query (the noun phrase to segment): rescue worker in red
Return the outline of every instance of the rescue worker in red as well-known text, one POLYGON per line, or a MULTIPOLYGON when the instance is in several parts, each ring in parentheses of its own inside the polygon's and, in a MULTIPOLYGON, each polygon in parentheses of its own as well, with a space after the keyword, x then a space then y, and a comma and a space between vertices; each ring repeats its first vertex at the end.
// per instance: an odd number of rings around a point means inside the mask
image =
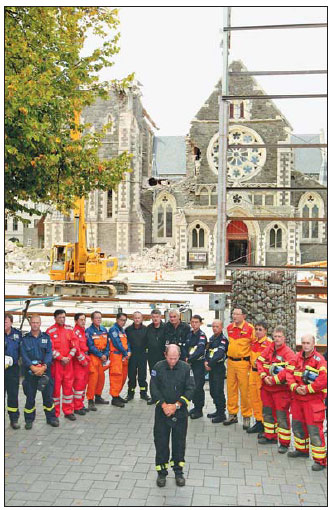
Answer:
POLYGON ((327 394, 327 363, 324 357, 315 350, 315 338, 311 335, 307 334, 302 337, 301 341, 302 345, 302 349, 296 356, 287 369, 287 379, 292 395, 291 411, 292 417, 292 425, 294 436, 295 451, 288 452, 288 456, 292 458, 301 457, 309 457, 309 445, 311 442, 311 450, 314 463, 312 466, 312 471, 319 471, 325 469, 326 465, 326 448, 323 428, 323 424, 325 417, 325 407, 324 400, 327 394))
POLYGON ((73 360, 74 376, 73 386, 74 404, 74 413, 80 415, 85 415, 89 409, 84 406, 85 391, 87 386, 89 373, 89 367, 90 359, 88 353, 88 349, 85 331, 86 316, 82 313, 77 313, 74 317, 75 325, 73 329, 75 346, 76 348, 76 354, 73 360))
POLYGON ((87 345, 90 359, 89 368, 89 373, 87 391, 88 407, 89 411, 97 411, 96 404, 104 404, 109 405, 109 401, 103 399, 101 395, 104 387, 105 379, 105 368, 109 365, 108 361, 110 351, 109 336, 106 328, 101 325, 102 319, 102 314, 98 311, 94 311, 91 315, 92 324, 86 330, 87 345))
POLYGON ((55 324, 47 329, 46 333, 50 336, 52 343, 53 362, 51 366, 51 373, 54 383, 53 399, 55 407, 55 416, 60 417, 60 410, 61 390, 62 388, 62 409, 66 419, 73 421, 77 420, 74 414, 73 393, 73 381, 74 377, 73 366, 73 358, 76 353, 76 349, 74 345, 74 339, 72 327, 65 324, 66 316, 65 310, 59 309, 54 312, 55 324))
POLYGON ((246 310, 240 307, 235 307, 232 313, 232 318, 234 322, 227 326, 228 340, 229 342, 227 354, 227 407, 229 414, 229 418, 222 423, 228 425, 238 422, 237 414, 239 410, 239 393, 240 391, 241 411, 243 418, 243 429, 246 430, 250 427, 250 418, 252 414, 252 409, 250 405, 248 391, 248 382, 250 366, 250 357, 251 343, 255 340, 254 328, 252 324, 246 322, 246 310))
POLYGON ((127 336, 124 329, 125 324, 127 320, 127 314, 123 313, 118 313, 116 317, 116 323, 109 329, 110 343, 110 367, 109 371, 110 383, 110 394, 112 397, 112 405, 119 407, 123 407, 127 400, 122 398, 120 394, 127 378, 128 370, 128 361, 131 355, 131 350, 127 340, 127 336))
POLYGON ((290 367, 294 360, 295 356, 294 352, 286 345, 285 329, 281 326, 277 326, 273 332, 273 341, 260 355, 257 359, 257 364, 258 372, 262 380, 261 395, 263 407, 264 433, 258 440, 258 444, 277 444, 277 436, 279 444, 278 452, 283 454, 287 452, 290 444, 291 435, 290 422, 290 412, 291 394, 289 386, 286 382, 287 367, 290 367))
POLYGON ((250 355, 251 367, 249 375, 249 397, 254 417, 256 421, 254 425, 247 429, 247 433, 256 433, 260 434, 264 431, 262 410, 261 389, 262 382, 257 370, 256 361, 258 357, 264 350, 267 347, 272 343, 271 339, 267 337, 267 331, 268 327, 265 322, 260 321, 255 324, 255 339, 251 345, 251 351, 250 355))

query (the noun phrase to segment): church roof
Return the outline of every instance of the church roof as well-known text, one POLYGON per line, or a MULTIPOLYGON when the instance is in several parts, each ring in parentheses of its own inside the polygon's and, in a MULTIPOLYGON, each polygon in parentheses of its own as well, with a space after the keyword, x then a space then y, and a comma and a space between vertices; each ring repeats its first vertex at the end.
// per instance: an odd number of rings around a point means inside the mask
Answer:
POLYGON ((159 137, 154 137, 153 144, 153 172, 157 175, 186 175, 186 146, 185 137, 181 136, 161 136, 159 137))
MULTIPOLYGON (((323 162, 321 148, 298 148, 294 150, 295 164, 294 166, 296 170, 301 172, 305 174, 310 173, 319 173, 323 162)), ((297 143, 301 144, 306 143, 321 143, 320 134, 291 134, 291 143, 297 143)))

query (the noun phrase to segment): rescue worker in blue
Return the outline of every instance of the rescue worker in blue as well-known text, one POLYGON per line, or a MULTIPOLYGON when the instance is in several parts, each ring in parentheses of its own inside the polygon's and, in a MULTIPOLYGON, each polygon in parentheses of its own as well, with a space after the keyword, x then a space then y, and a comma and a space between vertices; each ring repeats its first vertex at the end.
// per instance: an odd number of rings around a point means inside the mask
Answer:
POLYGON ((47 423, 54 427, 59 427, 59 421, 55 414, 55 408, 53 398, 53 379, 51 375, 52 351, 52 344, 49 334, 41 332, 41 319, 39 315, 32 315, 30 322, 31 331, 23 336, 21 347, 22 359, 23 365, 25 369, 25 378, 23 382, 23 390, 26 397, 26 402, 24 411, 25 427, 28 431, 32 428, 36 413, 35 401, 37 390, 42 391, 43 405, 47 423))
POLYGON ((210 394, 216 407, 216 412, 207 414, 207 418, 211 418, 212 423, 220 423, 226 420, 225 412, 226 408, 226 400, 224 392, 225 366, 225 360, 228 347, 228 340, 223 333, 223 324, 221 320, 216 319, 212 323, 213 336, 209 340, 209 344, 206 352, 204 365, 209 374, 209 380, 210 394))
POLYGON ((159 488, 166 485, 167 470, 170 457, 169 441, 172 434, 172 453, 170 465, 174 469, 176 485, 185 486, 185 480, 183 474, 183 467, 185 463, 186 433, 187 435, 188 417, 187 408, 189 401, 192 397, 195 386, 192 370, 188 364, 180 360, 180 350, 179 346, 173 344, 166 346, 165 360, 159 361, 151 372, 150 391, 153 399, 156 403, 154 429, 154 440, 156 451, 156 469, 158 473, 157 484, 159 488))
POLYGON ((22 335, 20 331, 12 327, 13 321, 13 315, 7 312, 5 315, 5 393, 7 393, 7 409, 10 421, 10 426, 15 430, 20 428, 18 421, 20 415, 18 405, 19 379, 19 367, 18 363, 20 354, 20 346, 22 339, 22 335))
MULTIPOLYGON (((204 368, 205 351, 207 343, 207 338, 204 332, 200 329, 203 319, 198 315, 194 315, 191 319, 190 324, 192 328, 186 339, 184 350, 184 355, 185 359, 191 367, 194 375, 195 383, 195 390, 192 401, 193 401, 194 407, 190 410, 189 415, 191 419, 196 419, 203 416, 202 410, 204 406, 205 400, 204 383, 205 385, 205 366, 204 368)), ((181 350, 181 357, 182 355, 182 348, 181 350)))

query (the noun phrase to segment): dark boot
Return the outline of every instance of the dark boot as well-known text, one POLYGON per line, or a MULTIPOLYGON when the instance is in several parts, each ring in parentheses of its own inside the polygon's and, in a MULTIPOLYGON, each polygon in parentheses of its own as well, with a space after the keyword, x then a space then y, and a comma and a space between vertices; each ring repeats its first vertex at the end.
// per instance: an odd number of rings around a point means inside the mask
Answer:
POLYGON ((112 400, 112 405, 122 408, 126 406, 125 405, 124 403, 120 401, 119 397, 113 397, 112 400))
POLYGON ((207 418, 211 418, 209 419, 217 417, 219 414, 217 410, 216 411, 212 413, 208 413, 207 416, 207 418))
POLYGON ((86 413, 86 411, 82 408, 83 409, 75 410, 74 409, 74 414, 76 414, 84 416, 86 413))
POLYGON ((166 483, 166 477, 167 475, 165 473, 159 472, 158 475, 156 482, 157 486, 160 487, 165 487, 166 483))
POLYGON ((67 415, 66 413, 65 418, 71 421, 75 421, 76 419, 75 415, 72 413, 68 414, 67 415))
POLYGON ((27 430, 31 430, 33 426, 33 422, 26 422, 25 425, 25 429, 27 430))
POLYGON ((154 405, 155 403, 155 401, 151 398, 147 401, 147 405, 154 405))
POLYGON ((284 445, 279 445, 278 449, 278 453, 284 454, 288 452, 288 447, 284 445))
POLYGON ((196 407, 193 411, 192 413, 191 411, 190 418, 193 419, 197 419, 201 417, 203 417, 203 413, 201 409, 196 409, 196 407))
POLYGON ((258 439, 258 444, 272 444, 276 445, 277 443, 277 439, 268 439, 267 437, 263 436, 258 439))
POLYGON ((177 486, 181 487, 185 486, 185 480, 184 476, 182 472, 175 472, 175 481, 177 486))
POLYGON ((214 417, 211 421, 215 424, 216 423, 223 423, 226 419, 226 415, 224 414, 218 414, 218 415, 214 417))
POLYGON ((140 393, 140 398, 146 401, 149 401, 150 399, 150 398, 146 391, 145 392, 143 391, 141 392, 140 393))
POLYGON ((247 431, 247 433, 260 433, 264 432, 264 427, 262 422, 260 421, 256 421, 256 422, 253 426, 248 428, 247 431))
POLYGON ((104 399, 99 395, 95 395, 95 404, 102 405, 102 404, 109 405, 109 401, 104 399))
POLYGON ((47 420, 47 424, 51 425, 53 427, 59 427, 59 419, 56 417, 54 417, 47 420))
POLYGON ((16 430, 20 429, 20 426, 18 422, 16 420, 15 422, 13 421, 11 422, 10 423, 11 429, 12 427, 15 431, 16 430))
POLYGON ((133 391, 128 391, 127 398, 126 396, 126 401, 128 402, 134 399, 135 392, 133 391))
POLYGON ((94 400, 89 400, 88 403, 88 407, 89 411, 97 411, 97 409, 95 405, 94 400))
POLYGON ((119 398, 120 402, 124 403, 124 404, 128 402, 128 400, 127 399, 123 399, 120 395, 118 398, 119 398))
POLYGON ((307 452, 303 452, 296 450, 288 452, 287 456, 290 458, 304 457, 307 458, 309 457, 309 453, 307 452))
POLYGON ((321 464, 317 462, 314 462, 314 463, 311 468, 314 471, 320 471, 325 469, 326 467, 326 466, 321 464))

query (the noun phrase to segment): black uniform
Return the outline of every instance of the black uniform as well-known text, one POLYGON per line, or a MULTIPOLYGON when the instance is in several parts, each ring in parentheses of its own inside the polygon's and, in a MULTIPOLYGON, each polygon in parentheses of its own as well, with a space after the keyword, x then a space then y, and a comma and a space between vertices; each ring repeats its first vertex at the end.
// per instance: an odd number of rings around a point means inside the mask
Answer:
POLYGON ((205 382, 205 369, 204 365, 205 351, 207 342, 207 338, 204 332, 200 328, 196 333, 192 331, 188 334, 185 344, 185 356, 193 371, 195 382, 195 391, 193 396, 194 410, 201 412, 204 406, 205 398, 204 386, 205 382))
POLYGON ((209 376, 210 394, 216 407, 218 416, 223 416, 226 409, 226 400, 224 392, 225 366, 225 360, 228 347, 228 340, 222 333, 217 336, 212 336, 209 340, 209 344, 206 352, 205 359, 208 363, 208 365, 211 369, 209 372, 209 376))
POLYGON ((10 333, 5 335, 5 355, 13 358, 13 365, 9 367, 5 370, 5 393, 7 393, 7 410, 11 423, 17 423, 20 415, 18 407, 19 377, 19 367, 18 363, 20 354, 20 346, 22 339, 22 335, 20 331, 12 327, 10 333))
POLYGON ((43 373, 49 377, 49 381, 42 393, 44 411, 47 422, 55 418, 55 408, 53 398, 54 381, 51 375, 52 351, 52 344, 49 334, 40 332, 38 337, 33 336, 31 332, 23 337, 21 350, 22 354, 22 360, 25 371, 25 378, 23 382, 23 390, 26 396, 26 402, 24 412, 25 422, 34 422, 36 413, 35 400, 40 377, 33 374, 30 369, 30 366, 38 363, 47 365, 47 370, 43 373))
POLYGON ((188 420, 187 406, 193 395, 195 387, 193 374, 189 365, 179 360, 173 369, 170 368, 166 360, 157 363, 151 373, 150 389, 152 397, 156 402, 154 430, 154 439, 156 451, 156 470, 167 475, 167 469, 170 455, 169 444, 170 433, 172 429, 172 453, 170 465, 178 473, 182 473, 182 469, 185 462, 185 453, 187 426, 188 420), (181 403, 181 407, 173 416, 169 417, 165 415, 161 406, 164 402, 172 404, 176 403, 177 401, 181 403))
POLYGON ((176 329, 170 322, 167 322, 164 329, 164 340, 166 346, 170 344, 175 344, 179 346, 181 350, 181 355, 180 359, 183 360, 185 359, 185 343, 187 338, 190 331, 190 325, 182 321, 179 324, 176 329))
POLYGON ((164 354, 165 350, 164 329, 165 325, 162 321, 157 329, 152 322, 146 329, 146 345, 147 355, 149 367, 150 373, 154 366, 158 361, 162 361, 165 357, 164 354))
POLYGON ((128 363, 128 393, 130 394, 135 392, 137 381, 137 375, 141 394, 146 394, 148 385, 146 380, 147 374, 147 365, 146 342, 146 326, 141 324, 139 328, 135 328, 134 323, 126 328, 126 334, 131 350, 131 356, 128 363))

